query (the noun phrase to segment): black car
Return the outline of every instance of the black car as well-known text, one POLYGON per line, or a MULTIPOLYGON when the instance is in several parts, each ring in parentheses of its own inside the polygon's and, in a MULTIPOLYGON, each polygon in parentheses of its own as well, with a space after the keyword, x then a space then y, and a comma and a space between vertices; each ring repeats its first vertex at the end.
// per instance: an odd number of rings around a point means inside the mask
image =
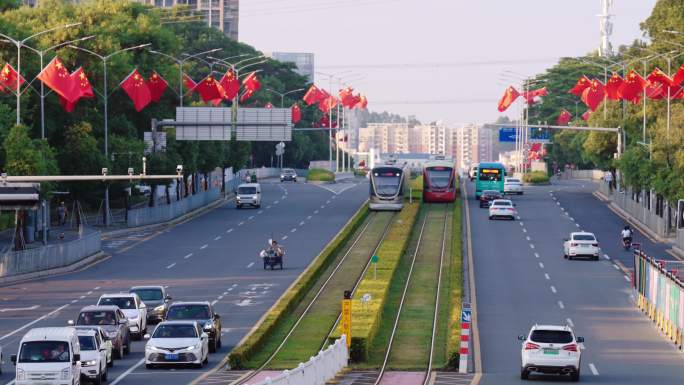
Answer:
MULTIPOLYGON (((104 306, 87 306, 82 309, 74 325, 94 326, 100 326, 109 340, 111 340, 112 344, 113 355, 118 359, 123 358, 124 354, 129 354, 131 337, 127 319, 123 312, 116 306, 102 305, 104 306)), ((69 321, 69 324, 73 325, 73 321, 69 321)))
POLYGON ((282 170, 280 178, 281 182, 288 181, 298 182, 297 181, 297 174, 295 170, 290 168, 286 168, 282 170))
POLYGON ((480 196, 479 203, 479 207, 482 208, 488 208, 493 200, 500 199, 504 199, 504 197, 502 193, 498 191, 492 190, 483 190, 480 196))
POLYGON ((134 286, 128 292, 137 294, 138 296, 147 307, 147 322, 159 322, 163 321, 167 310, 171 300, 171 297, 166 290, 164 286, 134 286))
POLYGON ((196 320, 202 325, 203 331, 209 335, 209 351, 213 353, 217 351, 222 346, 221 337, 221 325, 220 316, 214 312, 213 308, 209 302, 176 302, 170 305, 166 314, 165 320, 169 321, 178 320, 196 320))

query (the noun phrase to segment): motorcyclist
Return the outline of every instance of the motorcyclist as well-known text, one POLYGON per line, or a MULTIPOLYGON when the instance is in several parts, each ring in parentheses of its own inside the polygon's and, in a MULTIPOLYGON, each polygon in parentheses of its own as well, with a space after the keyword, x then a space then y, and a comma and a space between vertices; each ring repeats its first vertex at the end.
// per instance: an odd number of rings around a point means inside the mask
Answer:
POLYGON ((628 225, 624 227, 624 228, 621 232, 621 234, 623 242, 624 243, 628 242, 630 245, 632 242, 633 232, 630 227, 629 225, 628 225))

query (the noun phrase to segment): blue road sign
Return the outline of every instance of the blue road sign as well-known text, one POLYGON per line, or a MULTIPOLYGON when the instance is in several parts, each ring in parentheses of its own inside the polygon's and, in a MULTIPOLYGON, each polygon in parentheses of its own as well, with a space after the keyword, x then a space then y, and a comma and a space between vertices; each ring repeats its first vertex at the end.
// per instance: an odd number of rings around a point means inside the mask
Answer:
POLYGON ((471 321, 471 309, 469 308, 463 308, 462 311, 462 315, 461 317, 462 323, 470 323, 471 321))
POLYGON ((515 142, 517 137, 516 133, 516 129, 513 127, 504 127, 499 129, 499 142, 515 142))

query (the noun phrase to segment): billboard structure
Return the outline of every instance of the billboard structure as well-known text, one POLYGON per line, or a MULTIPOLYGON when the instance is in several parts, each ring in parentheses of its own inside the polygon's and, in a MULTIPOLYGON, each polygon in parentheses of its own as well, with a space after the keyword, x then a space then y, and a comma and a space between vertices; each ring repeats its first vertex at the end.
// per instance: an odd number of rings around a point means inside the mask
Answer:
POLYGON ((243 141, 291 141, 292 131, 291 112, 290 108, 241 108, 237 110, 236 118, 233 122, 233 110, 229 107, 176 107, 176 121, 163 120, 160 125, 170 127, 176 127, 176 140, 185 140, 201 141, 220 140, 227 141, 232 139, 234 134, 236 140, 243 141))

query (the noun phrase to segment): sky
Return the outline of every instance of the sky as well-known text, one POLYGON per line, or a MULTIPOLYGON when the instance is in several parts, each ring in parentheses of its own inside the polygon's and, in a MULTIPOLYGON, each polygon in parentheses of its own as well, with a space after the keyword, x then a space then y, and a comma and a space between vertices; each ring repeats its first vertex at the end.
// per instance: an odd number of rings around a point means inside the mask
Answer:
MULTIPOLYGON (((316 71, 339 74, 350 79, 349 85, 368 96, 370 109, 379 112, 385 110, 405 116, 414 115, 423 122, 442 121, 451 125, 492 122, 502 115, 496 109, 497 102, 508 85, 515 82, 507 73, 513 72, 526 76, 542 73, 561 57, 583 55, 598 48, 600 40, 599 24, 600 0, 289 0, 241 0, 240 5, 240 40, 262 51, 314 52, 316 71)), ((643 37, 638 24, 649 16, 657 0, 614 0, 612 45, 616 47, 643 37)), ((317 75, 316 84, 329 89, 327 75, 317 75)))

